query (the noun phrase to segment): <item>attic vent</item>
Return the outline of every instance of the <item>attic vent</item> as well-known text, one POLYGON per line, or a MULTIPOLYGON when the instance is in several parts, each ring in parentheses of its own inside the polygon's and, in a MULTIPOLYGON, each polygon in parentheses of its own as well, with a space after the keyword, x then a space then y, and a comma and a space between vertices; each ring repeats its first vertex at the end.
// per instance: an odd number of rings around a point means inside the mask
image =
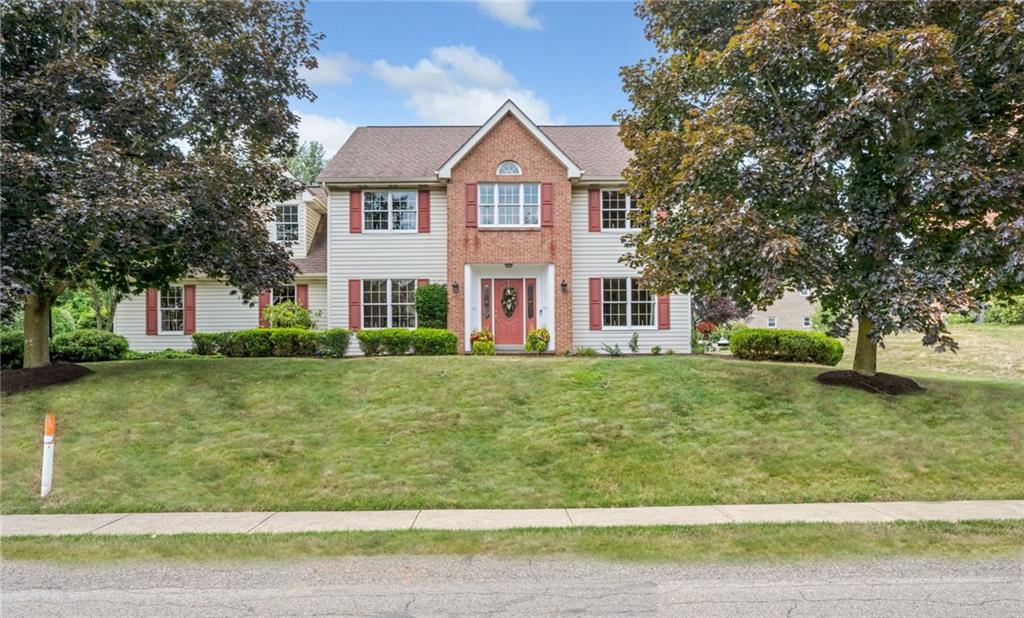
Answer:
POLYGON ((521 175, 521 170, 519 165, 513 161, 504 161, 498 166, 496 174, 500 176, 508 176, 521 175))

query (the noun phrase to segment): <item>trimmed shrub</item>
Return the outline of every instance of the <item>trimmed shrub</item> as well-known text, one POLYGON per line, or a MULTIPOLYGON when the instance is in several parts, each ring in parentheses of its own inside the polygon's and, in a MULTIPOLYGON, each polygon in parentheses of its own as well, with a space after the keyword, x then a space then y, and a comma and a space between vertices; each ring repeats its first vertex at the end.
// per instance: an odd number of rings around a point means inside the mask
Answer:
POLYGON ((290 301, 266 306, 263 311, 263 316, 271 328, 295 328, 307 330, 315 328, 316 324, 316 316, 307 309, 290 301))
POLYGON ((472 343, 472 355, 495 355, 496 351, 495 345, 492 341, 478 340, 472 343))
POLYGON ((264 357, 272 355, 272 329, 250 329, 238 331, 232 331, 221 333, 218 337, 218 351, 225 356, 234 357, 264 357))
POLYGON ((360 347, 365 355, 374 356, 385 354, 396 356, 405 354, 409 351, 412 341, 412 331, 400 328, 386 328, 384 329, 362 330, 357 333, 360 347))
POLYGON ((550 334, 546 328, 537 328, 528 332, 524 348, 526 352, 538 354, 547 350, 550 339, 550 334))
POLYGON ((985 322, 989 322, 1007 324, 1024 324, 1024 295, 1010 297, 997 300, 985 310, 984 315, 985 322))
POLYGON ((843 355, 843 347, 840 341, 822 334, 802 331, 759 328, 748 328, 733 333, 730 340, 730 350, 736 357, 747 360, 759 360, 812 363, 834 366, 840 361, 843 355))
POLYGON ((447 328, 448 299, 446 286, 442 284, 427 284, 417 287, 415 294, 415 305, 418 323, 422 328, 439 329, 447 328))
POLYGON ((973 313, 952 313, 950 314, 946 314, 944 320, 947 325, 956 325, 973 323, 977 321, 977 316, 973 313))
POLYGON ((5 369, 14 369, 21 368, 23 363, 24 343, 24 338, 23 331, 15 329, 7 329, 0 332, 0 368, 5 369))
POLYGON ((457 353, 457 338, 455 333, 444 329, 424 328, 416 328, 412 333, 411 347, 415 355, 453 355, 457 353))
POLYGON ((93 329, 81 329, 54 336, 51 345, 51 359, 72 362, 91 362, 115 360, 122 359, 128 351, 128 343, 125 338, 112 332, 93 329))
POLYGON ((319 333, 319 352, 321 356, 336 358, 341 358, 346 354, 351 337, 351 332, 343 328, 336 328, 323 331, 319 333))
POLYGON ((315 332, 299 328, 269 328, 272 354, 279 357, 308 356, 315 356, 319 346, 319 336, 315 332))
POLYGON ((159 359, 173 359, 196 358, 197 354, 190 352, 185 352, 168 348, 161 351, 145 352, 141 352, 130 350, 124 355, 123 360, 136 360, 159 359))
POLYGON ((217 344, 220 333, 193 333, 192 338, 193 344, 191 350, 192 354, 205 355, 213 355, 217 353, 217 344))

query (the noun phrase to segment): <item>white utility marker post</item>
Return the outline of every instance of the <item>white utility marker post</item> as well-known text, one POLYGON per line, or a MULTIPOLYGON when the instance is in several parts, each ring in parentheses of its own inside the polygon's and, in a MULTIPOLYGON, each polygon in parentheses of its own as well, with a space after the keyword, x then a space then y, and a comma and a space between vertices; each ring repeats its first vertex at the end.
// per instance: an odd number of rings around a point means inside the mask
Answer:
POLYGON ((55 421, 55 415, 49 412, 45 417, 44 426, 43 451, 41 490, 41 496, 45 497, 50 493, 52 486, 55 421))

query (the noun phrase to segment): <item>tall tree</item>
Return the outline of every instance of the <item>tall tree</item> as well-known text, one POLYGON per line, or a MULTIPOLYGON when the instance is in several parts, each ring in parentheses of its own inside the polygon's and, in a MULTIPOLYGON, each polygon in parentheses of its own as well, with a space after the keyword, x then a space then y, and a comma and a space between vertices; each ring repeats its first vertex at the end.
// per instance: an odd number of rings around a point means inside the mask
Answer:
POLYGON ((684 289, 710 297, 727 294, 743 306, 765 306, 789 289, 813 289, 812 299, 837 316, 835 334, 846 334, 858 323, 854 370, 866 375, 875 374, 877 345, 889 334, 905 328, 923 333, 923 344, 956 348, 942 320, 943 313, 977 308, 975 299, 1024 287, 1024 74, 1024 5, 1017 2, 914 2, 645 2, 635 9, 659 53, 656 57, 621 70, 632 109, 617 113, 623 140, 635 155, 625 175, 641 198, 641 221, 666 204, 665 219, 634 234, 629 263, 641 269, 650 286, 661 291, 684 289))
POLYGON ((305 184, 315 183, 326 162, 324 147, 319 141, 302 142, 297 152, 289 161, 289 168, 292 174, 305 184))
POLYGON ((3 107, 0 116, 2 160, 2 302, 25 304, 25 367, 49 363, 47 325, 53 301, 62 291, 89 284, 119 293, 135 293, 198 272, 227 280, 247 298, 293 274, 285 250, 267 237, 265 223, 271 215, 268 203, 293 197, 300 188, 282 163, 295 153, 297 116, 288 109, 288 97, 311 99, 315 96, 299 75, 300 68, 314 68, 317 41, 304 17, 304 5, 258 0, 224 0, 216 2, 2 0, 3 107))

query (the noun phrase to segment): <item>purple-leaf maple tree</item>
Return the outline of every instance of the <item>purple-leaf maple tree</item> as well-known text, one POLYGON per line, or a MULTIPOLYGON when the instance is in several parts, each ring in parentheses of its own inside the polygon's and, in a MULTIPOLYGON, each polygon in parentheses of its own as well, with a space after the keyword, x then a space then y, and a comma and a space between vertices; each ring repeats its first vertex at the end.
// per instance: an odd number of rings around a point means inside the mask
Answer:
POLYGON ((301 4, 264 1, 219 0, 215 2, 121 2, 4 0, 2 6, 3 105, 0 120, 2 156, 2 301, 23 304, 25 312, 25 367, 49 364, 48 322, 52 302, 63 290, 91 283, 123 293, 137 292, 198 273, 225 280, 249 300, 261 289, 289 280, 294 272, 285 250, 268 237, 269 203, 292 198, 302 187, 284 171, 297 146, 297 116, 289 109, 288 98, 311 99, 315 96, 299 73, 317 66, 314 54, 321 35, 312 33, 301 4))
POLYGON ((790 289, 811 288, 812 298, 838 317, 836 334, 845 335, 858 326, 854 370, 866 375, 875 374, 877 347, 886 335, 905 329, 923 333, 923 344, 956 348, 943 322, 944 313, 976 309, 978 299, 1024 288, 1024 5, 1017 2, 915 2, 644 2, 636 10, 658 55, 621 71, 632 108, 617 113, 622 138, 634 155, 626 174, 632 191, 641 196, 640 224, 660 208, 667 210, 659 225, 639 225, 626 261, 641 270, 647 284, 658 291, 685 290, 709 298, 728 296, 742 306, 764 307, 790 289))

